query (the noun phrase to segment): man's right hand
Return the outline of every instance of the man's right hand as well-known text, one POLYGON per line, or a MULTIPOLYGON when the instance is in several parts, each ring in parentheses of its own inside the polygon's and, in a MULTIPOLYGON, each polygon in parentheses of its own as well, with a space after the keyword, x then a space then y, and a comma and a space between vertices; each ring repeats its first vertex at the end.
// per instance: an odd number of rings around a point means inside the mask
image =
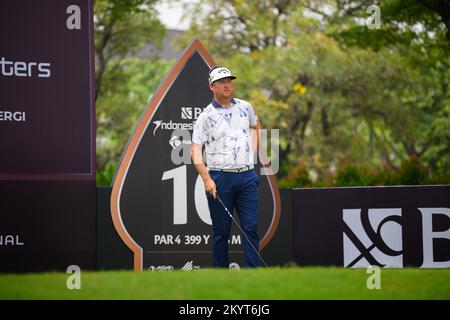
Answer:
POLYGON ((214 181, 210 178, 206 180, 205 180, 204 184, 205 188, 206 191, 210 193, 213 197, 215 200, 216 198, 216 194, 217 190, 216 189, 216 185, 214 181))
POLYGON ((209 175, 206 167, 203 161, 202 154, 202 145, 200 144, 192 143, 191 148, 191 156, 194 162, 194 165, 197 171, 200 175, 201 176, 204 183, 205 190, 211 194, 215 200, 216 198, 216 185, 209 175))

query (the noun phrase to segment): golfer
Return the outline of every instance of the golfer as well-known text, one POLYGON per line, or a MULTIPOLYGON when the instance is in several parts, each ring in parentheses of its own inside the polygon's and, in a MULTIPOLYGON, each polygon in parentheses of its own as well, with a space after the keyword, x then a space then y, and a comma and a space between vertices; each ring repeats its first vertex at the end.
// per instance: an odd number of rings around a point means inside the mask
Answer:
POLYGON ((254 168, 254 161, 259 141, 259 133, 260 125, 255 112, 251 104, 243 100, 234 98, 232 80, 237 79, 228 69, 220 66, 212 69, 209 74, 209 87, 213 94, 213 98, 210 104, 200 114, 194 126, 192 141, 191 154, 194 164, 204 183, 213 227, 213 265, 216 267, 229 268, 228 243, 232 221, 222 205, 216 198, 217 193, 231 213, 236 209, 243 232, 245 262, 248 267, 260 267, 259 248, 259 239, 257 234, 259 193, 258 195, 259 177, 254 168), (203 160, 202 151, 203 144, 205 147, 206 165, 203 160))

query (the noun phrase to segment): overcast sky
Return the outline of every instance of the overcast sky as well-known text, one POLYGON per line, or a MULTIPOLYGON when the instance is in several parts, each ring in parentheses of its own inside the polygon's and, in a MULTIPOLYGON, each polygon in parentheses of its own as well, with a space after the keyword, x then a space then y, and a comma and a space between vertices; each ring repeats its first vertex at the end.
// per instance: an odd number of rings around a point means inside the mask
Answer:
POLYGON ((158 4, 156 8, 160 14, 160 19, 167 28, 172 29, 183 30, 187 30, 189 26, 189 21, 187 20, 181 21, 183 13, 183 3, 191 4, 199 1, 195 0, 184 0, 180 1, 163 1, 158 4))

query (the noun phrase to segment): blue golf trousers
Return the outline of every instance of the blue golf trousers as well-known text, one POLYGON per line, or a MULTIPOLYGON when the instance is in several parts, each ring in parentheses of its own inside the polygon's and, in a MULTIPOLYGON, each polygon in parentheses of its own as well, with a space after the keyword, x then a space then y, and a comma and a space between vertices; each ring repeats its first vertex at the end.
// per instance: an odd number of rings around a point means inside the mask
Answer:
MULTIPOLYGON (((255 170, 253 169, 238 173, 232 172, 215 171, 211 170, 209 174, 215 183, 218 194, 232 215, 235 207, 236 209, 240 224, 243 231, 255 249, 259 251, 259 238, 257 232, 259 210, 259 177, 255 170)), ((214 267, 219 267, 228 268, 229 264, 228 241, 230 237, 230 232, 232 221, 228 214, 218 200, 214 198, 209 192, 206 191, 213 228, 213 239, 212 243, 213 255, 213 263, 214 267)), ((240 235, 243 242, 246 267, 256 267, 260 266, 260 260, 257 254, 251 246, 245 236, 240 235)))

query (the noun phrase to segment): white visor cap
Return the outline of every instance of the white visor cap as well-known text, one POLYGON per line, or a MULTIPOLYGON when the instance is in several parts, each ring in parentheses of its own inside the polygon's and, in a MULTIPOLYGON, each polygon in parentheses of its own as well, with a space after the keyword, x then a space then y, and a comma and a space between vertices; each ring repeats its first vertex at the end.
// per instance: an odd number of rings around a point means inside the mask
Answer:
POLYGON ((221 79, 226 78, 236 79, 236 77, 232 75, 230 70, 226 68, 222 67, 217 67, 210 72, 209 79, 209 83, 211 84, 216 81, 221 79))

